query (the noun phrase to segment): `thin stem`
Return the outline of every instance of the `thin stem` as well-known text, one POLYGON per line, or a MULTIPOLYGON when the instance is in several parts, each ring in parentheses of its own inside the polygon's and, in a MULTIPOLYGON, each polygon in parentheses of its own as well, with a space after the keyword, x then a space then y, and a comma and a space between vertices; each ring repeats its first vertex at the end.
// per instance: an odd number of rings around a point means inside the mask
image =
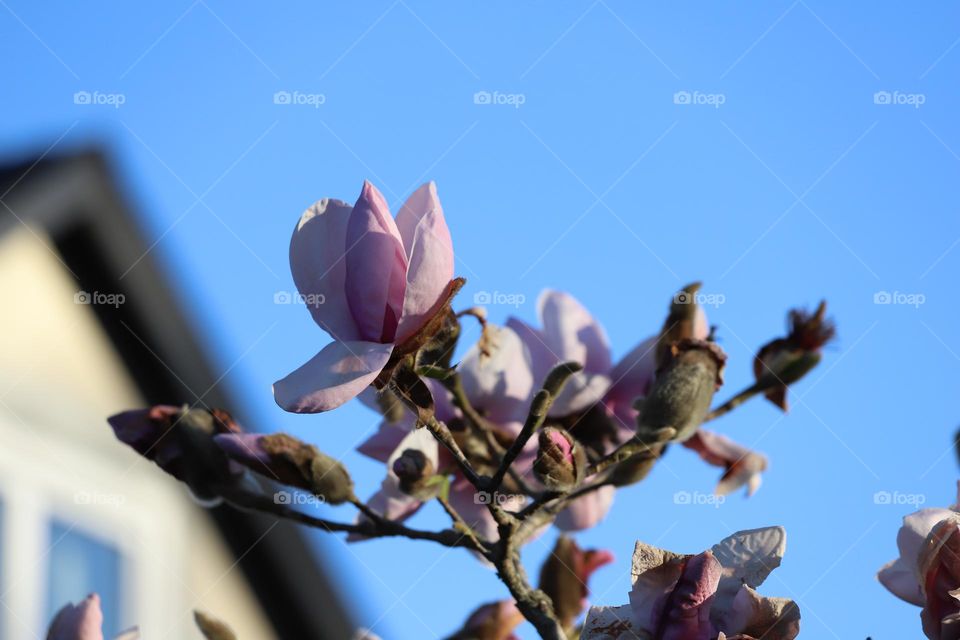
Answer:
POLYGON ((747 387, 718 407, 709 412, 704 419, 704 423, 713 420, 726 414, 757 395, 762 392, 763 388, 759 381, 747 387))
POLYGON ((475 546, 481 549, 487 547, 477 537, 473 529, 467 524, 456 510, 451 504, 448 499, 442 496, 437 496, 438 501, 449 516, 453 522, 455 530, 461 532, 472 540, 475 546))
POLYGON ((665 442, 676 436, 676 430, 671 427, 665 427, 654 432, 642 441, 635 437, 623 444, 608 455, 589 467, 586 473, 587 477, 604 471, 613 465, 639 454, 645 454, 655 458, 659 453, 656 446, 665 442))
POLYGON ((282 504, 275 503, 271 497, 232 489, 223 489, 220 494, 233 506, 241 510, 265 513, 280 518, 293 521, 314 528, 332 532, 346 532, 373 538, 382 537, 405 537, 410 539, 429 540, 448 547, 460 547, 482 552, 483 548, 477 549, 469 538, 463 534, 451 529, 434 532, 413 529, 391 520, 386 519, 373 511, 375 517, 352 524, 332 521, 312 516, 282 504))
POLYGON ((488 490, 492 492, 499 488, 507 471, 513 462, 517 458, 533 435, 543 424, 554 401, 560 394, 567 380, 574 374, 582 369, 582 365, 575 362, 565 362, 556 366, 547 376, 540 391, 534 396, 526 419, 521 431, 511 445, 504 454, 499 467, 490 480, 488 490))
POLYGON ((448 427, 442 422, 433 417, 424 422, 424 427, 428 429, 440 443, 444 445, 453 457, 463 475, 478 489, 481 490, 485 487, 485 479, 482 479, 474 470, 471 464, 453 437, 448 427))

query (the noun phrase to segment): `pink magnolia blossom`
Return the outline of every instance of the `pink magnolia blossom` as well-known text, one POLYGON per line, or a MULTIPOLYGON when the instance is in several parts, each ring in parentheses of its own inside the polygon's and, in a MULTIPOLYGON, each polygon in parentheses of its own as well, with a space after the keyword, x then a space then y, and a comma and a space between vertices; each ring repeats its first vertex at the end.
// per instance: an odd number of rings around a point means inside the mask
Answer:
MULTIPOLYGON (((76 605, 69 603, 60 609, 51 622, 47 635, 45 640, 104 640, 102 629, 103 618, 99 597, 95 592, 76 605)), ((136 629, 131 629, 118 635, 115 640, 135 640, 141 636, 136 629)))
POLYGON ((294 281, 317 324, 335 339, 308 362, 274 385, 274 398, 284 410, 299 413, 317 413, 335 408, 356 396, 376 379, 397 349, 416 336, 445 303, 453 275, 453 245, 433 182, 423 185, 408 198, 394 220, 382 194, 367 181, 353 207, 339 200, 323 199, 304 212, 290 242, 290 262, 294 281))
POLYGON ((789 599, 761 597, 755 590, 780 563, 785 549, 785 531, 778 526, 735 533, 703 553, 692 555, 678 554, 638 542, 634 551, 632 573, 633 587, 629 595, 630 603, 619 607, 592 607, 587 614, 582 636, 586 640, 622 640, 639 637, 651 640, 713 640, 722 634, 762 637, 768 640, 793 640, 799 633, 799 609, 789 599))
POLYGON ((876 577, 891 593, 912 604, 923 607, 921 616, 927 637, 936 640, 954 639, 960 637, 960 601, 951 593, 960 588, 960 564, 957 560, 960 544, 960 483, 958 483, 958 503, 948 508, 924 508, 906 516, 896 538, 900 556, 882 567, 876 577))

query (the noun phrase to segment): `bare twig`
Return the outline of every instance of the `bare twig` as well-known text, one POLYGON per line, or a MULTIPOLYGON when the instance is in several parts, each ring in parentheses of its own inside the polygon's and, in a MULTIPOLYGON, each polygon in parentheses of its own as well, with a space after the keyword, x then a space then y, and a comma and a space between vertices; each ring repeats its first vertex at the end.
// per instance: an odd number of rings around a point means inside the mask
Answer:
POLYGON ((721 405, 708 413, 704 420, 706 422, 713 420, 726 414, 757 395, 763 391, 764 386, 760 382, 756 382, 741 391, 721 405))
POLYGON ((437 440, 447 448, 462 473, 474 487, 482 490, 485 486, 485 480, 478 475, 469 461, 455 440, 448 427, 442 422, 431 416, 423 425, 429 430, 437 440))

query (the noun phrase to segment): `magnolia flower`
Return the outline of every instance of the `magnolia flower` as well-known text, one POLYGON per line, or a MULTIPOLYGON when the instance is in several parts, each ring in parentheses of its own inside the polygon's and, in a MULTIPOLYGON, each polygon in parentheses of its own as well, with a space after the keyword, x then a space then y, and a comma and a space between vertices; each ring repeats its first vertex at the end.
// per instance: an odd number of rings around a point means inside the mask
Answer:
POLYGON ((511 600, 503 600, 482 605, 471 614, 461 629, 450 636, 447 640, 517 640, 517 636, 513 635, 513 630, 525 619, 517 608, 515 602, 511 600))
POLYGON ((692 555, 681 555, 638 542, 634 551, 632 573, 633 587, 629 595, 629 604, 617 607, 592 607, 588 612, 581 637, 587 640, 625 640, 629 638, 645 640, 713 640, 719 636, 742 634, 767 640, 791 640, 799 634, 799 608, 790 599, 761 597, 755 590, 780 563, 785 549, 785 532, 780 526, 737 532, 703 553, 692 555))
POLYGON ((541 568, 539 586, 551 599, 555 613, 564 628, 570 628, 587 605, 588 583, 593 572, 614 560, 613 555, 605 550, 581 550, 572 538, 562 535, 558 539, 550 555, 541 568))
POLYGON ((960 483, 958 483, 958 503, 948 508, 925 508, 904 517, 896 540, 901 555, 878 571, 878 579, 891 593, 912 604, 923 607, 921 615, 924 633, 933 640, 950 640, 960 637, 960 602, 953 593, 960 588, 960 513, 960 483))
MULTIPOLYGON (((95 593, 90 595, 78 604, 74 605, 69 603, 60 609, 52 621, 45 640, 104 640, 102 629, 103 617, 101 609, 99 596, 95 593)), ((114 640, 136 640, 141 636, 135 627, 120 634, 114 640)))
POLYGON ((290 262, 294 281, 317 324, 335 339, 308 362, 274 385, 275 400, 285 410, 298 413, 314 413, 333 409, 356 396, 379 376, 394 357, 415 351, 424 342, 430 321, 440 312, 454 290, 452 245, 434 183, 424 184, 409 197, 393 220, 383 195, 367 181, 354 207, 335 199, 322 199, 303 213, 290 243, 290 262))

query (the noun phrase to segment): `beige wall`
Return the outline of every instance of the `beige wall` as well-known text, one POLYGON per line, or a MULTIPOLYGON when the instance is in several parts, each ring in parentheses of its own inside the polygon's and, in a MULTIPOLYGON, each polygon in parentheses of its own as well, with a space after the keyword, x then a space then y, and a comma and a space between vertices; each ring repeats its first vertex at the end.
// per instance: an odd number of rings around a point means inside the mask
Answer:
POLYGON ((42 577, 45 573, 46 538, 36 536, 36 526, 54 512, 89 535, 108 538, 121 549, 129 569, 127 605, 148 639, 200 638, 192 624, 192 608, 200 608, 226 619, 244 640, 268 640, 274 636, 243 577, 206 514, 189 500, 183 487, 114 439, 104 417, 143 404, 89 306, 75 303, 76 284, 40 232, 20 227, 0 238, 0 471, 0 498, 9 517, 4 518, 1 592, 11 615, 1 616, 9 626, 0 630, 0 637, 31 637, 42 620, 42 577))

